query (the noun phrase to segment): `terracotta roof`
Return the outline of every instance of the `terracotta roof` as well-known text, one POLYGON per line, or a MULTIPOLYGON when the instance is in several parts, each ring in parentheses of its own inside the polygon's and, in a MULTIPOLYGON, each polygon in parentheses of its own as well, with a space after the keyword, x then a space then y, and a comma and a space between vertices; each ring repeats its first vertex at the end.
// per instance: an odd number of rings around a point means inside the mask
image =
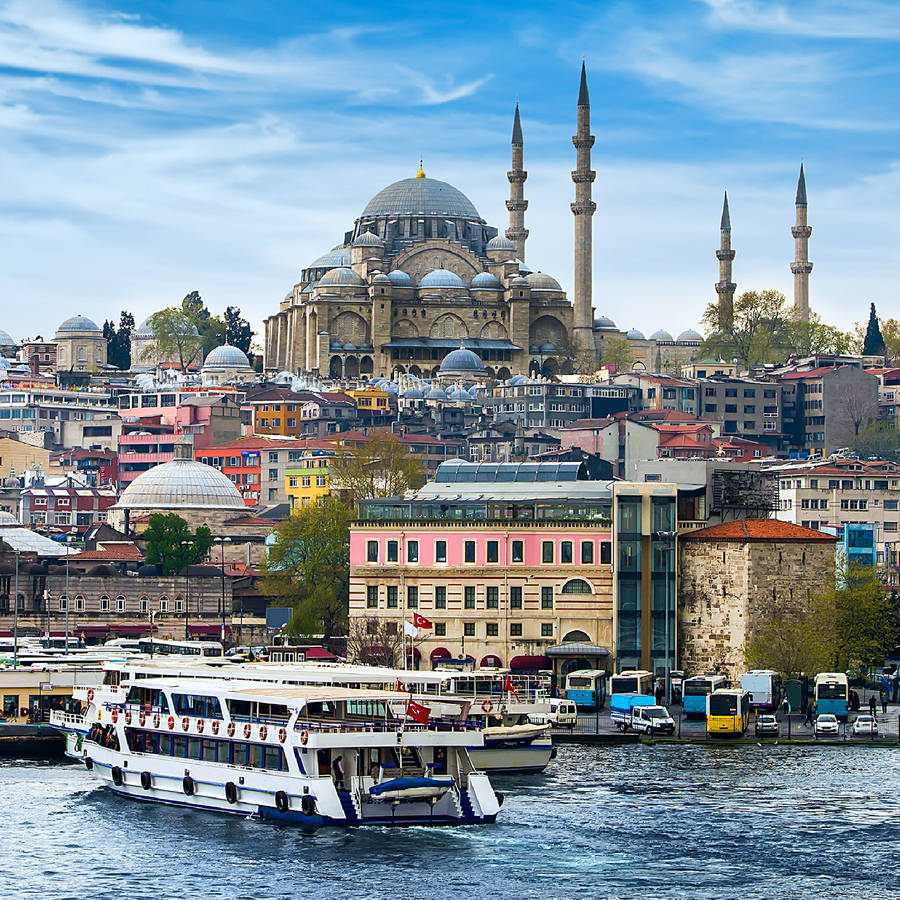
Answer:
POLYGON ((813 378, 820 377, 826 374, 834 372, 846 366, 822 366, 815 368, 783 373, 776 376, 779 379, 794 379, 813 378))
POLYGON ((139 561, 143 559, 143 555, 135 545, 121 542, 112 542, 103 545, 103 549, 83 551, 76 555, 72 555, 71 559, 75 561, 80 560, 110 560, 139 561))
POLYGON ((693 540, 709 542, 827 542, 836 543, 837 537, 783 521, 772 519, 746 519, 738 521, 728 522, 689 532, 681 536, 681 540, 693 540))

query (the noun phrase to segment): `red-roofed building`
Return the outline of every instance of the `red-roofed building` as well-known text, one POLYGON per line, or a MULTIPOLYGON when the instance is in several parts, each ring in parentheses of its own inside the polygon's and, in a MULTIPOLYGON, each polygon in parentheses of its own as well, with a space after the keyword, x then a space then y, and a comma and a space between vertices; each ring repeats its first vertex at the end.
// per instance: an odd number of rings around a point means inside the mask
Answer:
POLYGON ((35 529, 70 534, 82 534, 95 524, 106 521, 108 509, 117 501, 117 492, 111 488, 82 487, 69 481, 67 486, 31 487, 21 492, 21 520, 24 525, 35 529))

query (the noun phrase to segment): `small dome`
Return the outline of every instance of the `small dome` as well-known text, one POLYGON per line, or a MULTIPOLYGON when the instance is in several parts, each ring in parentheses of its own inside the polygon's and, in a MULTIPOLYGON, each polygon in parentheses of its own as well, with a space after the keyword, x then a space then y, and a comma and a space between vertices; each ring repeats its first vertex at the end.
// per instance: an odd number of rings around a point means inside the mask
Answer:
POLYGON ((461 278, 455 273, 446 269, 436 269, 423 276, 419 283, 419 288, 446 288, 465 289, 465 285, 461 278))
POLYGON ((690 344, 701 344, 704 338, 696 331, 692 329, 686 329, 677 337, 677 343, 690 344))
POLYGON ((0 329, 0 346, 17 346, 17 342, 4 330, 0 329))
POLYGON ((400 270, 391 270, 387 276, 394 285, 400 287, 413 287, 414 284, 411 278, 407 273, 400 270))
POLYGON ((475 352, 464 347, 460 347, 447 354, 442 361, 439 368, 439 373, 468 372, 482 374, 485 370, 482 360, 475 352))
POLYGON ((519 260, 515 260, 519 263, 519 272, 522 276, 526 276, 532 274, 533 270, 523 261, 519 260))
POLYGON ((650 339, 659 343, 674 343, 674 340, 671 334, 664 330, 660 329, 653 333, 650 337, 650 339))
POLYGON ((532 290, 541 291, 562 291, 560 284, 552 277, 542 272, 538 271, 527 276, 527 280, 531 286, 532 290))
POLYGON ((372 276, 371 283, 374 284, 393 284, 389 276, 380 272, 372 276))
POLYGON ((613 320, 605 316, 600 316, 594 320, 594 330, 610 330, 614 331, 618 329, 613 320))
POLYGON ((151 338, 153 337, 153 333, 149 323, 149 316, 136 329, 131 336, 139 338, 144 337, 151 338))
POLYGON ((358 274, 348 267, 338 267, 330 270, 324 274, 319 283, 321 285, 365 285, 365 281, 358 274))
POLYGON ((203 363, 203 368, 217 367, 220 368, 250 368, 250 364, 247 356, 238 348, 232 345, 226 344, 217 347, 210 351, 203 363))
POLYGON ((426 399, 433 400, 444 400, 449 399, 448 393, 439 387, 436 386, 431 388, 427 395, 426 399))
POLYGON ((169 462, 156 465, 141 474, 124 490, 116 504, 116 508, 144 510, 201 508, 245 511, 246 507, 240 494, 229 478, 217 469, 191 459, 177 458, 169 462))
POLYGON ((370 231, 366 231, 357 236, 352 243, 352 247, 371 247, 384 248, 384 242, 378 235, 370 231))
POLYGON ((551 353, 556 352, 557 348, 552 342, 546 342, 540 346, 540 353, 551 353))
POLYGON ((419 400, 424 398, 424 393, 421 389, 415 388, 409 388, 400 395, 401 399, 414 400, 419 400))
POLYGON ((486 248, 488 251, 495 250, 501 250, 516 251, 516 246, 511 240, 499 234, 491 239, 487 243, 486 248))
POLYGON ((306 267, 312 269, 320 268, 331 269, 336 267, 349 266, 351 262, 351 256, 349 248, 346 248, 339 245, 327 253, 323 254, 306 267))
POLYGON ((639 329, 633 328, 628 331, 626 335, 627 339, 632 340, 639 340, 641 341, 646 340, 645 336, 639 329))
POLYGON ((521 374, 517 374, 508 379, 506 383, 509 386, 520 386, 528 383, 529 379, 525 375, 521 374))
POLYGON ((7 511, 0 511, 0 526, 19 526, 20 524, 14 515, 7 511))
POLYGON ((509 283, 509 287, 520 289, 526 288, 530 289, 531 286, 527 278, 520 275, 513 277, 509 283))
POLYGON ((471 290, 502 290, 503 286, 499 279, 490 272, 480 272, 471 280, 471 290))
POLYGON ((57 330, 57 334, 68 333, 80 333, 87 332, 100 334, 101 330, 93 321, 86 317, 80 314, 71 317, 62 322, 57 330))
POLYGON ((343 345, 343 351, 356 351, 357 349, 356 345, 352 342, 348 342, 343 345))

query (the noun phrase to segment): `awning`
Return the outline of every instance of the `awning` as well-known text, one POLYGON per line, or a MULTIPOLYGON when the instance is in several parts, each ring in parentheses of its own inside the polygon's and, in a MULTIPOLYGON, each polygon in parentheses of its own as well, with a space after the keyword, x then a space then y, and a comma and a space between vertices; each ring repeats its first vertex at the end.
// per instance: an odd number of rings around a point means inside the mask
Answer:
POLYGON ((99 624, 80 624, 75 626, 73 630, 78 634, 95 635, 107 634, 111 627, 107 624, 97 625, 99 624))
POLYGON ((499 668, 502 664, 500 658, 495 655, 488 655, 482 658, 480 665, 483 668, 499 668))
POLYGON ((600 645, 582 642, 571 642, 552 646, 547 649, 546 653, 548 657, 606 657, 610 655, 608 649, 600 645))
POLYGON ((546 655, 524 655, 513 657, 510 663, 510 669, 547 669, 551 666, 546 655))
POLYGON ((431 661, 451 658, 452 654, 446 648, 438 647, 431 651, 430 656, 431 661))
MULTIPOLYGON (((133 624, 112 624, 109 630, 121 636, 142 636, 149 633, 150 629, 149 625, 145 623, 137 625, 133 624)), ((158 632, 159 628, 157 625, 153 625, 153 631, 158 632)))
POLYGON ((417 648, 413 647, 412 649, 407 651, 407 657, 418 661, 421 657, 421 653, 417 648))
POLYGON ((305 651, 306 659, 316 659, 329 661, 333 661, 337 659, 337 657, 325 648, 319 647, 311 647, 305 651))
POLYGON ((464 339, 461 343, 459 339, 398 337, 380 346, 382 350, 391 349, 406 349, 410 348, 448 350, 459 349, 462 344, 466 349, 477 350, 504 350, 517 351, 523 349, 508 340, 464 339))
MULTIPOLYGON (((222 631, 221 623, 215 624, 189 625, 189 633, 195 635, 200 635, 217 637, 221 635, 222 631)), ((231 630, 230 626, 226 624, 225 629, 225 634, 229 634, 231 630)))

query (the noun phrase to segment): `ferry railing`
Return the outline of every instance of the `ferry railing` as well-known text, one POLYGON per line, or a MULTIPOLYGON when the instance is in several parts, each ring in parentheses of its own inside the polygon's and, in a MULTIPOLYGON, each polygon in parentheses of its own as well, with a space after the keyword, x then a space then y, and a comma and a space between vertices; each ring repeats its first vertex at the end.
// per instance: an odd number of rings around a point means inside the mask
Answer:
POLYGON ((419 723, 412 723, 401 720, 378 721, 370 720, 365 721, 333 719, 324 720, 314 719, 298 719, 294 726, 295 730, 302 730, 322 732, 339 732, 343 731, 362 732, 389 732, 401 730, 413 732, 431 732, 435 731, 454 732, 463 732, 477 729, 462 723, 433 722, 426 725, 419 723))

